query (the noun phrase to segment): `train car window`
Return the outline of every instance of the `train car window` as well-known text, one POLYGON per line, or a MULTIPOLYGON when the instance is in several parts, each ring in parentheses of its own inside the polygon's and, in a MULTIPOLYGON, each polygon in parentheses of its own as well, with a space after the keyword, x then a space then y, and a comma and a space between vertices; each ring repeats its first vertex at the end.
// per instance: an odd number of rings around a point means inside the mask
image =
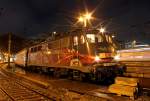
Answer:
POLYGON ((30 48, 31 52, 34 52, 33 48, 30 48))
POLYGON ((85 43, 85 39, 83 35, 81 35, 80 40, 81 44, 84 44, 85 43))
POLYGON ((38 46, 38 51, 41 51, 42 50, 42 46, 38 46))
POLYGON ((88 34, 86 35, 87 37, 88 42, 93 43, 95 43, 95 34, 88 34))
POLYGON ((75 35, 73 39, 74 43, 74 46, 78 45, 78 37, 76 36, 75 35))
POLYGON ((35 52, 35 46, 33 49, 33 52, 35 52))

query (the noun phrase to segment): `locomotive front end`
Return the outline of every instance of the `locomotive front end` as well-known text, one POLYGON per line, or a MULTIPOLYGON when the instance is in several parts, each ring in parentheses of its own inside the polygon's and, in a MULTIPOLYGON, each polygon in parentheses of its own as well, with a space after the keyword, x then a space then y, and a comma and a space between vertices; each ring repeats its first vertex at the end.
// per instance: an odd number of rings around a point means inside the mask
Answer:
POLYGON ((92 36, 90 37, 87 36, 87 38, 90 42, 93 39, 94 39, 93 43, 91 42, 89 47, 91 47, 90 49, 93 56, 93 62, 91 68, 90 68, 92 73, 95 80, 99 82, 100 81, 106 81, 110 82, 110 81, 112 82, 117 75, 122 75, 125 69, 124 70, 124 65, 120 64, 119 62, 115 61, 116 51, 117 47, 112 37, 111 36, 111 35, 104 33, 97 33, 89 36, 92 36), (93 36, 94 38, 92 38, 93 36))

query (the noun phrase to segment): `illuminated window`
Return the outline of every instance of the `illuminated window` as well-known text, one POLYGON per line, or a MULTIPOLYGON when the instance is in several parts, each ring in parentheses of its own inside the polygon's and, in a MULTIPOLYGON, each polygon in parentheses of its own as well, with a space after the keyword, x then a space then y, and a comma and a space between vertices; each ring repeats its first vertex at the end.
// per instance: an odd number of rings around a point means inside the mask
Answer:
POLYGON ((93 43, 95 43, 95 35, 93 34, 87 34, 87 38, 88 42, 93 43))
POLYGON ((74 45, 78 45, 78 37, 76 35, 73 40, 74 40, 74 45))
POLYGON ((103 37, 101 35, 97 35, 98 42, 103 42, 103 37))
POLYGON ((112 39, 109 35, 109 42, 112 43, 112 39))
POLYGON ((81 36, 81 44, 84 44, 85 42, 84 36, 82 34, 81 36))
POLYGON ((109 42, 109 36, 107 34, 106 37, 107 42, 109 42))

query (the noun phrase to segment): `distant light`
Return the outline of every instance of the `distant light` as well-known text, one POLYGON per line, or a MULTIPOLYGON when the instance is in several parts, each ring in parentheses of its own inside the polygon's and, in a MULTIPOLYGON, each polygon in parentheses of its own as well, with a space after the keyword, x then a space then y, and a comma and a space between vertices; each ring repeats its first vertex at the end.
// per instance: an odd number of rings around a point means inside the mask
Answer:
POLYGON ((136 43, 136 40, 134 40, 133 43, 136 43))
POLYGON ((55 36, 56 32, 56 31, 54 31, 53 33, 55 36))
POLYGON ((84 18, 80 16, 78 19, 79 22, 83 22, 84 20, 84 18))
POLYGON ((105 29, 103 28, 101 28, 99 29, 101 33, 105 32, 105 29))
POLYGON ((139 45, 135 45, 134 47, 148 47, 150 45, 146 44, 145 45, 143 44, 139 45))
POLYGON ((11 62, 13 62, 13 58, 11 56, 10 61, 11 62))
POLYGON ((47 54, 51 54, 51 51, 47 51, 47 54))
POLYGON ((87 27, 87 23, 90 23, 90 21, 92 18, 92 13, 90 13, 86 12, 88 13, 83 14, 78 17, 78 22, 83 22, 84 27, 87 27))
POLYGON ((114 34, 113 36, 112 34, 112 38, 115 38, 114 34))
POLYGON ((113 58, 116 60, 120 60, 120 55, 117 55, 113 58))
POLYGON ((95 56, 95 60, 96 62, 100 61, 100 60, 99 56, 95 56))
POLYGON ((87 13, 83 16, 85 16, 85 19, 90 20, 92 18, 90 13, 87 13))

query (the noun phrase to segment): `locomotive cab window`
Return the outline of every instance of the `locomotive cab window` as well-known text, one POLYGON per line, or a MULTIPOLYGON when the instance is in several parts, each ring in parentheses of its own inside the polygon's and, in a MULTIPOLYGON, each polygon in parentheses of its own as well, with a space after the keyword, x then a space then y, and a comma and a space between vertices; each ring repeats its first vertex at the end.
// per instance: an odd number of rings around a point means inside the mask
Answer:
POLYGON ((81 35, 80 39, 80 43, 83 44, 85 43, 85 39, 83 35, 81 35))
POLYGON ((102 35, 98 34, 100 35, 96 35, 96 40, 97 38, 96 42, 100 43, 103 42, 103 38, 102 35))
POLYGON ((78 36, 74 36, 73 38, 74 46, 78 45, 78 36))
POLYGON ((109 35, 109 42, 112 43, 112 39, 109 35))
POLYGON ((87 37, 88 42, 93 43, 95 43, 95 34, 88 34, 86 35, 87 37))
POLYGON ((106 39, 109 44, 109 37, 110 36, 106 35, 106 39))

